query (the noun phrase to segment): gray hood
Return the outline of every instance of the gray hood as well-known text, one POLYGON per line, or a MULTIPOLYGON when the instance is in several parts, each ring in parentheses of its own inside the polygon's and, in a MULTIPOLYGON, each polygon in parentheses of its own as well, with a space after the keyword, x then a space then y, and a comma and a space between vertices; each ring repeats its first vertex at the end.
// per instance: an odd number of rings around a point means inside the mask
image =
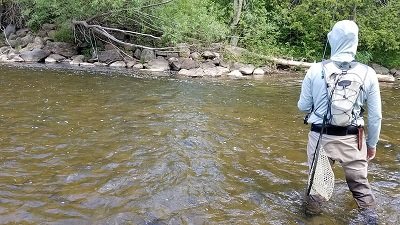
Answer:
POLYGON ((339 62, 350 62, 354 60, 357 51, 358 41, 358 33, 359 29, 355 22, 348 20, 344 20, 336 23, 328 34, 328 38, 331 48, 331 60, 339 62))

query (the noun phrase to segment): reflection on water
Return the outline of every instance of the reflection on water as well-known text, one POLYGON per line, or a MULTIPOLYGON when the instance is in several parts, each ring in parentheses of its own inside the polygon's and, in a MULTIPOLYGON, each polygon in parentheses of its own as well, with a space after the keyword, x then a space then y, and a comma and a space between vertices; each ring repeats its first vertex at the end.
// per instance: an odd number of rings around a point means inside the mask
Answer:
MULTIPOLYGON (((304 217, 301 204, 307 173, 305 150, 308 127, 302 124, 302 116, 296 107, 301 78, 287 78, 283 81, 276 78, 265 81, 151 79, 138 79, 130 77, 47 71, 29 71, 3 68, 0 74, 0 147, 0 224, 14 223, 21 224, 230 224, 345 224, 356 215, 355 205, 344 181, 340 168, 335 168, 338 174, 334 197, 326 206, 324 216, 312 218, 304 217)), ((378 199, 381 224, 397 224, 400 220, 400 176, 399 172, 400 152, 400 89, 395 85, 382 87, 384 116, 382 139, 377 157, 370 167, 370 180, 378 199)))

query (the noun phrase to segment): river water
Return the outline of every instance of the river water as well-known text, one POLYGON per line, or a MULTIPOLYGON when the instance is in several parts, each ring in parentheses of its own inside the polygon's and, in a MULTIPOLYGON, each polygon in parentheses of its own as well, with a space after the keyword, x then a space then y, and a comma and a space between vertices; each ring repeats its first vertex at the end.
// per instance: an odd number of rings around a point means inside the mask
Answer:
MULTIPOLYGON (((357 214, 356 205, 346 185, 340 165, 335 167, 336 179, 334 196, 324 207, 325 213, 321 216, 310 218, 304 216, 302 206, 303 194, 307 179, 306 148, 308 127, 302 123, 302 114, 296 110, 301 77, 286 77, 274 76, 262 81, 250 80, 211 80, 162 78, 158 79, 142 79, 111 74, 34 69, 22 69, 2 67, 0 75, 0 224, 136 224, 141 225, 182 224, 349 224, 357 214)), ((377 198, 380 224, 400 224, 400 93, 399 84, 382 85, 383 111, 383 129, 376 159, 370 163, 369 177, 377 198)))

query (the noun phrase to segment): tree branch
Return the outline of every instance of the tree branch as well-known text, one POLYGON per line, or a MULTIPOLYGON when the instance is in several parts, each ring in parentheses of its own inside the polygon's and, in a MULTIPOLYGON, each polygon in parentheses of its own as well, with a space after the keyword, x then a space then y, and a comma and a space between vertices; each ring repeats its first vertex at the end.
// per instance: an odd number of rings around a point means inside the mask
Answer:
POLYGON ((115 42, 124 46, 131 47, 136 47, 146 49, 155 50, 159 50, 174 49, 174 47, 170 47, 158 48, 151 47, 140 45, 135 44, 122 41, 118 39, 111 34, 107 32, 107 30, 111 30, 120 32, 125 33, 129 32, 131 31, 126 31, 113 28, 104 27, 99 25, 90 25, 85 21, 73 21, 73 24, 82 26, 88 29, 92 29, 95 32, 115 42))

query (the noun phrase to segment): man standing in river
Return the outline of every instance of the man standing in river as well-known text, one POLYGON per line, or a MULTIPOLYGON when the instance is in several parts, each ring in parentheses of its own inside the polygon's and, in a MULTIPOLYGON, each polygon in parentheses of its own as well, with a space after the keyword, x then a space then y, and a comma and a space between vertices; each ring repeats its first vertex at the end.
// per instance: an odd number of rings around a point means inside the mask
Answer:
MULTIPOLYGON (((378 80, 375 72, 371 67, 354 62, 358 44, 358 27, 354 21, 345 20, 337 22, 327 36, 331 47, 331 55, 330 60, 316 63, 309 69, 303 81, 298 107, 301 111, 309 113, 306 123, 311 124, 311 130, 308 135, 309 140, 307 148, 308 164, 311 167, 319 136, 323 134, 321 143, 331 163, 337 162, 341 164, 344 170, 347 184, 361 212, 370 223, 375 224, 377 220, 376 208, 376 201, 367 178, 368 161, 374 159, 376 152, 376 147, 379 137, 381 126, 381 100, 378 80), (364 78, 352 108, 349 120, 349 125, 345 126, 332 125, 332 117, 337 116, 332 110, 332 93, 328 92, 326 76, 345 76, 349 73, 358 74, 364 78), (363 131, 364 121, 362 116, 365 102, 368 110, 368 120, 366 142, 363 131)), ((305 203, 306 214, 313 215, 322 213, 321 206, 322 201, 319 196, 307 195, 305 203)))

